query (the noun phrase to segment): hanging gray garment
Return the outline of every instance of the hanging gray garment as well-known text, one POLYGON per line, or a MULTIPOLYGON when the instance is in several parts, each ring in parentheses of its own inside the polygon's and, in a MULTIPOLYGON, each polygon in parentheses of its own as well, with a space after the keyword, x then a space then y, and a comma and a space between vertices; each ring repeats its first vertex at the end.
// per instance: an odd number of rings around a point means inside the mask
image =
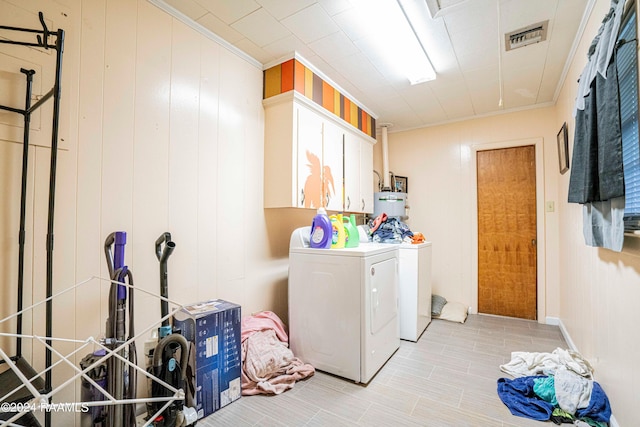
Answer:
POLYGON ((574 149, 572 159, 572 169, 570 179, 568 201, 572 203, 585 203, 603 201, 624 195, 624 180, 622 156, 622 142, 619 112, 620 107, 615 54, 606 72, 607 78, 598 73, 592 83, 590 94, 585 98, 584 111, 577 110, 574 140, 574 149))
POLYGON ((612 0, 609 12, 604 18, 601 25, 588 50, 588 62, 580 76, 574 114, 578 111, 584 109, 584 98, 589 94, 592 82, 598 73, 607 79, 607 69, 614 51, 624 10, 625 0, 612 0))
POLYGON ((585 243, 589 246, 606 248, 617 252, 621 252, 624 244, 624 219, 625 197, 621 197, 601 202, 587 203, 583 205, 583 234, 585 239, 585 243))

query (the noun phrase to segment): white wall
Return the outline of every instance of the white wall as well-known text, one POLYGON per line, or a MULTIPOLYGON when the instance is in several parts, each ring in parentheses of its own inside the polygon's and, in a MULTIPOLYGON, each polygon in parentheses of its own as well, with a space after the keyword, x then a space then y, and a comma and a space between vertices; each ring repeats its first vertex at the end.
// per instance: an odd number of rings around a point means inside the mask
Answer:
MULTIPOLYGON (((64 85, 61 139, 66 149, 60 151, 55 230, 54 290, 62 290, 92 276, 108 277, 102 246, 107 235, 116 230, 127 231, 126 261, 133 273, 136 287, 159 293, 159 272, 153 244, 161 232, 170 231, 177 247, 169 261, 169 297, 184 304, 218 297, 242 304, 243 315, 268 308, 286 319, 287 242, 296 217, 280 234, 281 218, 266 214, 263 208, 263 122, 261 69, 163 12, 145 0, 81 0, 41 1, 0 0, 0 21, 7 26, 6 17, 27 15, 22 25, 38 28, 37 11, 43 9, 52 29, 65 28, 66 42, 63 64, 64 85), (276 233, 283 246, 271 247, 269 233, 276 233)), ((1 223, 3 232, 1 254, 3 272, 1 286, 3 296, 1 318, 14 310, 21 144, 0 134, 1 184, 12 189, 2 193, 1 223)), ((31 163, 28 247, 28 303, 44 298, 44 267, 49 149, 37 146, 31 163)), ((95 280, 54 301, 54 335, 80 339, 103 334, 107 310, 108 285, 95 280)), ((159 301, 138 292, 136 296, 136 329, 140 331, 160 318, 159 301)), ((40 311, 32 316, 35 331, 44 335, 44 319, 40 311)), ((43 351, 39 349, 28 355, 36 366, 43 366, 43 351)), ((78 401, 72 386, 58 400, 78 401)), ((54 374, 54 381, 68 377, 70 369, 61 369, 54 374)), ((54 417, 57 426, 71 422, 57 413, 54 417)), ((138 344, 139 362, 143 364, 141 340, 138 344)), ((52 73, 53 66, 45 64, 43 74, 52 73)), ((71 351, 74 345, 60 345, 62 351, 71 351)), ((12 129, 0 122, 0 130, 12 129)), ((22 102, 23 95, 17 94, 17 102, 22 102)))

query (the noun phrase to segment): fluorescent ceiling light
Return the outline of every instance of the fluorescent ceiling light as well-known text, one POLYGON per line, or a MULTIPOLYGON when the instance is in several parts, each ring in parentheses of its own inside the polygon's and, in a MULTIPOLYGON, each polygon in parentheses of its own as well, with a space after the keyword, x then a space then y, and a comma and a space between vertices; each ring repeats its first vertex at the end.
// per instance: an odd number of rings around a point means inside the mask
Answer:
POLYGON ((436 79, 436 73, 404 10, 400 0, 395 1, 387 0, 352 0, 358 11, 351 15, 353 20, 352 24, 359 27, 358 33, 363 35, 362 39, 353 41, 376 63, 383 61, 388 69, 393 70, 394 74, 406 76, 412 85, 436 79))

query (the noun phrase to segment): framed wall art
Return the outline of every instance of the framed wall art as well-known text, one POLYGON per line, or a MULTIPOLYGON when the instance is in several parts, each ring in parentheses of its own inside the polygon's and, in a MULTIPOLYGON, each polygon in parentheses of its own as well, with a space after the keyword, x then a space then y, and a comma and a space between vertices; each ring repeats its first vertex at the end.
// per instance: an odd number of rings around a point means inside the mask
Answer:
POLYGON ((407 177, 399 176, 395 176, 394 185, 394 191, 396 192, 400 192, 407 193, 408 191, 408 179, 407 177))
POLYGON ((567 123, 565 122, 562 126, 560 130, 557 135, 557 144, 558 152, 559 168, 560 174, 566 173, 569 169, 568 140, 568 136, 567 123))

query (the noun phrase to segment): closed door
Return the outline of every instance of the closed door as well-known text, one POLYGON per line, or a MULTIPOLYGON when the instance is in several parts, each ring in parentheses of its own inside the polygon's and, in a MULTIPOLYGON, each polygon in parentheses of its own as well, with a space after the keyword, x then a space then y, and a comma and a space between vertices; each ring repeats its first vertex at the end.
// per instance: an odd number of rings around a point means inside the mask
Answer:
POLYGON ((519 147, 484 151, 477 152, 478 235, 478 308, 480 313, 500 315, 528 319, 537 319, 537 282, 535 146, 519 147))

